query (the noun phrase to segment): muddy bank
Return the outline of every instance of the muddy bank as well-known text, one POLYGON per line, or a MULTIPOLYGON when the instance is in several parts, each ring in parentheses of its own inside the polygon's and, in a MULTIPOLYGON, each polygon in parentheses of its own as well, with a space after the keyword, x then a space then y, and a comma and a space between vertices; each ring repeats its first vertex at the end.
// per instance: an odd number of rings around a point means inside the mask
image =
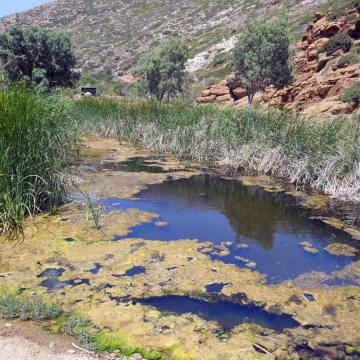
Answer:
MULTIPOLYGON (((150 165, 165 170, 147 171, 143 168, 127 171, 117 165, 132 158, 147 157, 147 153, 128 144, 119 144, 116 140, 91 138, 87 141, 86 157, 74 168, 74 176, 81 180, 80 185, 88 190, 95 201, 102 198, 103 206, 100 219, 101 229, 96 231, 90 217, 86 217, 83 201, 74 193, 74 202, 66 206, 56 215, 45 215, 29 221, 23 243, 15 245, 4 242, 0 243, 0 288, 15 287, 28 294, 40 294, 46 299, 62 302, 65 310, 88 315, 94 324, 120 340, 140 347, 159 349, 166 359, 230 359, 247 358, 272 359, 276 357, 293 359, 306 358, 322 359, 342 357, 360 345, 358 317, 360 305, 359 287, 355 285, 360 277, 360 262, 352 257, 329 271, 308 271, 275 284, 267 284, 267 275, 254 266, 245 266, 253 261, 251 252, 256 242, 250 240, 260 236, 256 232, 239 242, 244 265, 223 261, 231 251, 231 239, 223 239, 220 243, 190 236, 164 241, 164 234, 175 228, 174 220, 166 222, 166 213, 136 206, 136 198, 153 185, 190 178, 202 172, 189 169, 188 165, 168 158, 152 160, 150 165), (194 302, 199 307, 199 301, 207 302, 204 306, 230 303, 240 317, 243 306, 258 307, 268 322, 241 321, 226 329, 219 321, 194 310, 194 302), (146 299, 162 298, 166 296, 186 297, 192 303, 182 311, 174 311, 167 303, 165 307, 146 299), (273 324, 277 316, 291 316, 294 326, 276 328, 273 324), (147 232, 136 234, 134 228, 150 225, 153 237, 147 232)), ((265 186, 269 193, 286 192, 269 178, 248 178, 244 179, 244 186, 251 188, 265 186)), ((198 204, 197 196, 203 198, 203 210, 209 213, 209 208, 221 213, 222 205, 212 203, 212 194, 190 194, 189 198, 198 204)), ((315 216, 326 216, 320 210, 319 200, 297 193, 299 207, 307 203, 316 204, 315 216)), ((309 260, 324 253, 337 259, 343 258, 329 253, 313 240, 311 247, 317 247, 319 253, 305 252, 299 240, 298 249, 304 252, 309 260)), ((232 222, 248 227, 251 222, 248 217, 240 221, 236 216, 232 222)), ((286 218, 291 207, 277 212, 286 218)), ((358 231, 353 224, 344 222, 342 226, 358 231)), ((216 311, 219 315, 223 308, 219 306, 216 311)), ((188 230, 190 222, 182 228, 188 230)), ((269 223, 272 228, 278 221, 269 223)), ((252 226, 256 225, 256 213, 252 226)))

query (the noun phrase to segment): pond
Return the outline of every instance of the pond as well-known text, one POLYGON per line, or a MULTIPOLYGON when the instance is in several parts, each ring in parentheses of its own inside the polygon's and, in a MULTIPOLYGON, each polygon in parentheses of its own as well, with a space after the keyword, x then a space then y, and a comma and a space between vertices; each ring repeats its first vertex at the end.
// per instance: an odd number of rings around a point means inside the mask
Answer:
POLYGON ((156 213, 161 217, 132 228, 130 233, 125 236, 114 235, 114 240, 119 241, 125 238, 140 238, 148 240, 175 241, 181 239, 195 239, 206 242, 211 242, 215 245, 211 249, 204 243, 204 251, 215 260, 253 269, 267 275, 267 283, 272 284, 295 278, 304 273, 312 271, 319 271, 327 273, 338 270, 359 259, 359 252, 354 256, 335 256, 323 249, 331 243, 344 243, 357 246, 349 235, 311 218, 311 211, 298 207, 293 197, 281 192, 271 193, 256 187, 244 186, 240 181, 225 179, 219 176, 204 174, 185 179, 166 181, 160 184, 151 185, 131 199, 106 198, 102 201, 106 210, 135 208, 156 213))

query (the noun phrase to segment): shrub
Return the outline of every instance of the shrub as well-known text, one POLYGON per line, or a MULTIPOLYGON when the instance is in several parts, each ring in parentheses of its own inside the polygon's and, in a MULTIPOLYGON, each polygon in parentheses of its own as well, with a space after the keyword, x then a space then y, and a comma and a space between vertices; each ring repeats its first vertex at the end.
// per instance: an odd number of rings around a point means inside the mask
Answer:
POLYGON ((360 101, 360 82, 356 82, 349 88, 344 90, 341 96, 341 100, 345 102, 355 101, 355 102, 359 103, 360 101))
POLYGON ((352 45, 352 40, 350 36, 348 34, 344 33, 338 33, 330 38, 328 42, 321 47, 319 51, 320 53, 325 52, 327 56, 331 55, 336 52, 336 51, 341 49, 345 52, 349 51, 352 45))
POLYGON ((0 296, 0 316, 6 319, 13 319, 18 318, 22 320, 42 320, 53 319, 60 315, 62 311, 60 304, 55 303, 51 304, 47 304, 39 297, 35 297, 31 298, 26 296, 17 295, 11 294, 13 295, 6 295, 0 296))
POLYGON ((343 55, 338 59, 337 65, 341 67, 357 63, 358 62, 360 58, 359 54, 358 54, 354 52, 350 52, 350 53, 343 55))

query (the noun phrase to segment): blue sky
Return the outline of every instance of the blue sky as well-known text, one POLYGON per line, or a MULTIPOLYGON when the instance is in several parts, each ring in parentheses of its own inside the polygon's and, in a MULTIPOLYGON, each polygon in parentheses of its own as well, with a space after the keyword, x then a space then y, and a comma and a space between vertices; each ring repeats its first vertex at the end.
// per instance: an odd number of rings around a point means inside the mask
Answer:
POLYGON ((24 11, 48 2, 50 1, 48 0, 0 0, 0 17, 10 14, 12 14, 20 11, 24 11))

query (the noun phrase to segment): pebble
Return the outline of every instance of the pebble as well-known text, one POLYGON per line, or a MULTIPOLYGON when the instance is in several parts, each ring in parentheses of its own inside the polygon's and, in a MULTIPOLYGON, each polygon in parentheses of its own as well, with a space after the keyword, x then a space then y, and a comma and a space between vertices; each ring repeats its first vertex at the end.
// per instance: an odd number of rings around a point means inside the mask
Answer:
POLYGON ((51 350, 52 349, 55 347, 55 343, 54 342, 50 342, 48 346, 51 350))
POLYGON ((8 328, 12 327, 12 324, 10 323, 5 323, 4 327, 8 328))
POLYGON ((68 348, 67 353, 71 354, 75 354, 76 352, 76 351, 72 349, 69 349, 68 348))

